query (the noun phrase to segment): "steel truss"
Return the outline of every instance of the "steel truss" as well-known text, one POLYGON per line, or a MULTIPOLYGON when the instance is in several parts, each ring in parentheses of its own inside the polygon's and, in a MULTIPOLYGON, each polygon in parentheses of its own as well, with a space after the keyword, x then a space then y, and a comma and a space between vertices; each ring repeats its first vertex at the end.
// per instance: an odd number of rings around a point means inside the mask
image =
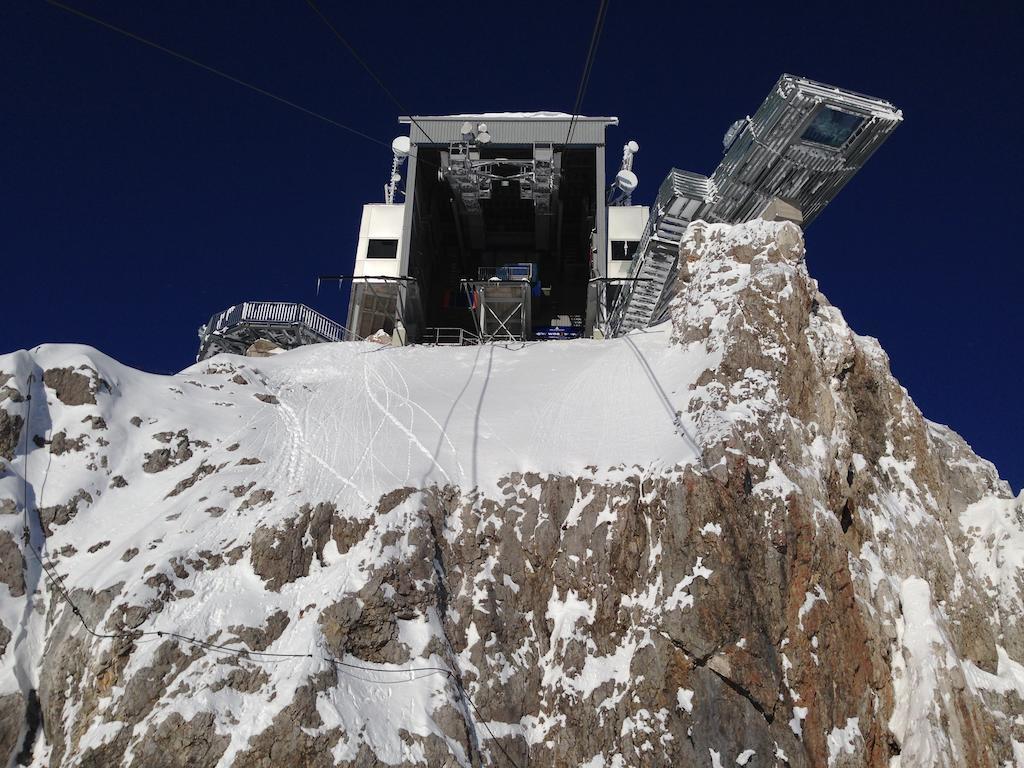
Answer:
POLYGON ((462 280, 461 285, 467 297, 477 335, 482 343, 497 341, 523 341, 529 337, 531 330, 531 284, 523 280, 491 280, 462 280))

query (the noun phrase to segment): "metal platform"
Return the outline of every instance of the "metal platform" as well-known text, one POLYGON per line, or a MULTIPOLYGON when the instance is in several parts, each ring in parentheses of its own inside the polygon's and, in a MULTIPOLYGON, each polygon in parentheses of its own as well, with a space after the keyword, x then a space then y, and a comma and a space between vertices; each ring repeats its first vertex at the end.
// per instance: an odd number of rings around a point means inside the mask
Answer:
POLYGON ((244 354, 251 344, 260 339, 266 339, 287 350, 309 344, 342 341, 347 333, 342 325, 302 304, 283 302, 245 302, 213 315, 208 322, 199 329, 200 347, 196 358, 198 362, 220 353, 244 354))
POLYGON ((466 294, 479 341, 483 343, 498 341, 521 341, 527 339, 531 331, 531 317, 532 287, 529 281, 523 279, 505 280, 492 278, 488 280, 462 280, 461 285, 466 294))

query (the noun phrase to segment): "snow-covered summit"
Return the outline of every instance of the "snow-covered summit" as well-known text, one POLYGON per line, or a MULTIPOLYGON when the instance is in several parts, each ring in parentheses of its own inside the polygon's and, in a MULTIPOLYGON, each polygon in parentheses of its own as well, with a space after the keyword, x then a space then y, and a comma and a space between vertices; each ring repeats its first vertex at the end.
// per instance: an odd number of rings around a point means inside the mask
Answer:
POLYGON ((696 223, 686 233, 671 323, 618 339, 467 348, 394 348, 352 343, 307 347, 269 358, 215 357, 173 376, 141 374, 86 346, 48 345, 0 358, 0 756, 34 765, 228 766, 331 765, 1003 765, 1024 759, 1024 632, 1021 628, 1024 537, 1022 502, 954 432, 924 419, 891 374, 878 342, 855 335, 806 274, 800 231, 792 225, 757 222, 736 227, 696 223), (34 559, 33 546, 53 569, 49 578, 34 559))

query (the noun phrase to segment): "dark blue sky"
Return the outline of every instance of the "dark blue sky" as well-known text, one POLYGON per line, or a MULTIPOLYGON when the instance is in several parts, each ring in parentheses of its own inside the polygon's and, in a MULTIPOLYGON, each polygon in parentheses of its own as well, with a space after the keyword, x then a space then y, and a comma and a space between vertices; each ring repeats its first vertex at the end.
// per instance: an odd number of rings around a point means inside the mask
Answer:
MULTIPOLYGON (((878 337, 890 355, 894 371, 929 418, 952 425, 1019 490, 1024 483, 1021 339, 1024 317, 1020 232, 1022 16, 1019 3, 799 3, 789 18, 784 4, 612 2, 583 112, 620 116, 622 126, 609 132, 612 160, 625 139, 638 140, 639 201, 648 202, 671 165, 709 174, 719 160, 721 136, 732 121, 754 111, 781 72, 796 73, 886 98, 904 110, 905 122, 808 232, 810 270, 856 331, 878 337)), ((0 256, 4 272, 0 352, 47 342, 85 342, 142 369, 169 373, 190 364, 196 348, 195 329, 213 312, 243 299, 302 300, 339 319, 343 310, 337 293, 315 296, 315 275, 344 272, 352 262, 361 204, 378 200, 390 166, 387 150, 38 1, 6 0, 0 7, 0 256)), ((348 3, 320 0, 322 7, 409 109, 419 113, 545 109, 571 111, 597 2, 348 3)), ((78 7, 387 141, 399 133, 396 109, 301 0, 160 3, 80 1, 78 7)))

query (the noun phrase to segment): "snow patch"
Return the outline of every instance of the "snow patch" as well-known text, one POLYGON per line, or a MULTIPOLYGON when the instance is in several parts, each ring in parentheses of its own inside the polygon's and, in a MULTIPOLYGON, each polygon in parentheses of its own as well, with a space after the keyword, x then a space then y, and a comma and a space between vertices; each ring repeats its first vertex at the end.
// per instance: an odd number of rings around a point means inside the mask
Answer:
POLYGON ((802 723, 807 717, 809 710, 807 707, 795 707, 793 709, 793 716, 789 721, 789 725, 792 731, 798 738, 802 739, 802 723))
POLYGON ((692 713, 693 707, 694 690, 679 688, 677 691, 677 702, 679 707, 688 713, 692 713))
POLYGON ((800 630, 804 631, 803 620, 817 602, 822 602, 827 603, 828 599, 821 585, 816 584, 813 592, 805 592, 805 599, 798 612, 798 625, 800 630))
POLYGON ((702 535, 711 535, 720 536, 722 531, 721 525, 713 522, 708 522, 702 527, 700 531, 702 535))
POLYGON ((840 755, 845 754, 850 755, 854 754, 858 740, 863 740, 859 727, 859 717, 850 717, 843 728, 833 728, 827 737, 827 744, 829 752, 828 761, 828 767, 833 766, 840 755))

